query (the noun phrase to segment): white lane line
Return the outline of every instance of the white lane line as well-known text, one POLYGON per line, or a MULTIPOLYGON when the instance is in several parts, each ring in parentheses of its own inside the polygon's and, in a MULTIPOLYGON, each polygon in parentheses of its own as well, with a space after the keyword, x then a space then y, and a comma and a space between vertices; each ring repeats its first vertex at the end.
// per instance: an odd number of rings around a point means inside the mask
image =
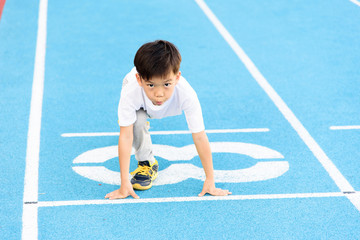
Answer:
POLYGON ((332 126, 331 125, 330 130, 360 130, 360 125, 354 125, 350 126, 351 125, 347 126, 332 126))
MULTIPOLYGON (((42 112, 43 92, 45 68, 46 42, 47 14, 47 0, 40 0, 39 7, 38 27, 34 69, 32 92, 30 111, 27 143, 26 160, 26 164, 24 182, 24 189, 23 202, 38 202, 38 176, 39 162, 40 142, 41 122, 42 112)), ((22 239, 37 239, 38 235, 37 210, 37 206, 28 206, 24 203, 23 207, 22 226, 22 239)))
POLYGON ((360 6, 360 2, 355 0, 350 0, 351 2, 359 6, 360 6))
POLYGON ((217 201, 240 200, 250 200, 273 199, 285 199, 308 198, 313 198, 336 197, 343 197, 346 195, 357 195, 357 193, 347 194, 340 192, 329 192, 327 193, 305 193, 283 194, 268 194, 246 195, 237 195, 221 196, 187 197, 178 197, 156 198, 145 198, 135 199, 131 198, 114 200, 85 200, 63 201, 42 201, 37 203, 38 207, 49 207, 68 206, 91 205, 97 205, 120 204, 127 204, 150 203, 180 202, 188 202, 211 201, 217 201))
POLYGON ((37 204, 23 204, 23 212, 22 235, 22 239, 25 240, 37 240, 38 238, 38 212, 38 208, 37 204))
POLYGON ((358 192, 355 194, 347 194, 347 197, 355 207, 359 210, 360 208, 360 193, 358 192))
MULTIPOLYGON (((289 123, 312 152, 328 173, 342 192, 353 192, 354 189, 337 168, 305 128, 295 115, 277 93, 260 72, 255 65, 236 41, 222 24, 203 0, 195 0, 199 6, 233 50, 260 86, 266 93, 289 123)), ((354 204, 360 212, 359 204, 354 204)))
MULTIPOLYGON (((221 129, 209 130, 205 130, 206 133, 242 133, 263 132, 267 132, 271 131, 267 128, 248 128, 244 129, 221 129)), ((97 132, 93 133, 64 133, 60 135, 63 137, 90 137, 111 136, 118 136, 119 132, 97 132)), ((150 131, 151 136, 152 135, 164 135, 183 134, 191 134, 191 132, 190 131, 182 130, 176 130, 174 131, 150 131)))

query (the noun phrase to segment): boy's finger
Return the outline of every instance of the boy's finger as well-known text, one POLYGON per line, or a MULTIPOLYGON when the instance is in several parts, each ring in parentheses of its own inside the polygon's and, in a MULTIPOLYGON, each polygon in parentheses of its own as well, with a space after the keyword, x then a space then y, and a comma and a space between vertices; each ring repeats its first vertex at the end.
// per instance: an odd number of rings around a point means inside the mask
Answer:
POLYGON ((223 190, 223 192, 225 196, 228 195, 233 194, 228 190, 223 190))
POLYGON ((222 191, 225 196, 231 194, 228 190, 222 190, 222 191))
POLYGON ((226 195, 229 195, 233 193, 228 190, 223 190, 226 195))
POLYGON ((206 191, 203 191, 199 194, 197 195, 200 197, 201 197, 205 195, 206 193, 206 191))
POLYGON ((130 193, 130 194, 133 198, 137 199, 141 198, 134 192, 130 193))
POLYGON ((219 188, 217 188, 209 194, 212 194, 210 195, 217 196, 224 196, 229 195, 229 191, 228 190, 224 190, 219 188))
POLYGON ((114 196, 110 196, 110 198, 108 199, 113 200, 118 199, 122 199, 128 197, 125 195, 116 195, 114 196))

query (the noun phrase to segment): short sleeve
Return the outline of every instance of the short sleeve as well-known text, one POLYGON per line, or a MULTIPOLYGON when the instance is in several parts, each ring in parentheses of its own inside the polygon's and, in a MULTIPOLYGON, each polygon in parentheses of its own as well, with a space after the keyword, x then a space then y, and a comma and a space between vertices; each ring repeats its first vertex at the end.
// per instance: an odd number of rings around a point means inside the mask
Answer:
POLYGON ((194 93, 184 104, 184 111, 188 127, 191 133, 196 133, 205 130, 201 106, 199 101, 195 92, 194 93))
POLYGON ((118 107, 118 122, 119 126, 129 126, 133 124, 136 120, 136 111, 135 107, 128 103, 130 102, 125 98, 121 98, 118 107))
POLYGON ((136 71, 134 67, 125 77, 123 80, 120 100, 118 106, 118 122, 119 126, 129 126, 136 121, 136 112, 141 105, 141 93, 139 85, 137 83, 135 75, 136 71))

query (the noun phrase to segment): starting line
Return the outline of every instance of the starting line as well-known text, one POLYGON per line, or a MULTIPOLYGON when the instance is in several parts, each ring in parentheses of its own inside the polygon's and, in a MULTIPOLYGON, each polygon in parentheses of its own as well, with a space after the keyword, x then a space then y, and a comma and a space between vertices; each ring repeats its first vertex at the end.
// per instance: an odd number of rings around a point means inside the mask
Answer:
MULTIPOLYGON (((267 132, 271 131, 267 128, 246 128, 244 129, 221 129, 205 130, 206 133, 242 133, 261 132, 267 132)), ((64 133, 60 135, 63 137, 91 137, 112 136, 119 136, 119 132, 97 132, 93 133, 64 133)), ((182 130, 176 130, 174 131, 150 131, 151 136, 152 135, 163 135, 182 134, 191 134, 191 132, 190 131, 182 130)))
POLYGON ((68 206, 91 205, 98 205, 121 204, 128 204, 151 203, 159 203, 182 202, 188 202, 211 201, 217 201, 240 200, 253 200, 276 199, 286 199, 309 198, 314 198, 337 197, 347 197, 350 195, 360 195, 360 192, 330 192, 326 193, 304 193, 282 194, 267 194, 245 195, 235 195, 221 196, 185 197, 152 198, 136 199, 129 198, 125 199, 109 200, 84 200, 62 201, 52 201, 30 202, 24 204, 29 205, 36 207, 51 207, 68 206))

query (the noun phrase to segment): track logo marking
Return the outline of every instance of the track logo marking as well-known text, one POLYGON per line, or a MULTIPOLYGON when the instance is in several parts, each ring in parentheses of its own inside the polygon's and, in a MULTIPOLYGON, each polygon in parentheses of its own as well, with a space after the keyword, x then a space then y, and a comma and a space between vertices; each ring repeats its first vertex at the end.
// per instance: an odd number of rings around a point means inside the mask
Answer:
MULTIPOLYGON (((289 163, 286 161, 258 161, 256 164, 248 168, 231 170, 218 170, 214 169, 215 181, 220 182, 236 183, 245 182, 263 181, 279 177, 289 170, 289 163)), ((235 142, 210 142, 211 148, 213 153, 232 153, 244 155, 257 159, 283 159, 283 155, 272 149, 259 145, 247 143, 235 142)), ((176 163, 163 170, 159 171, 158 179, 152 185, 162 185, 179 183, 190 178, 204 180, 205 176, 203 169, 192 164, 186 163, 176 163)), ((72 169, 78 174, 89 179, 107 184, 120 185, 120 176, 119 172, 113 171, 103 166, 73 166, 72 169)), ((182 147, 176 147, 165 145, 153 144, 153 150, 155 155, 170 161, 188 161, 198 155, 194 144, 189 145, 182 147)), ((83 153, 74 159, 73 164, 97 163, 101 164, 113 158, 118 157, 118 146, 111 146, 93 149, 83 153)))

